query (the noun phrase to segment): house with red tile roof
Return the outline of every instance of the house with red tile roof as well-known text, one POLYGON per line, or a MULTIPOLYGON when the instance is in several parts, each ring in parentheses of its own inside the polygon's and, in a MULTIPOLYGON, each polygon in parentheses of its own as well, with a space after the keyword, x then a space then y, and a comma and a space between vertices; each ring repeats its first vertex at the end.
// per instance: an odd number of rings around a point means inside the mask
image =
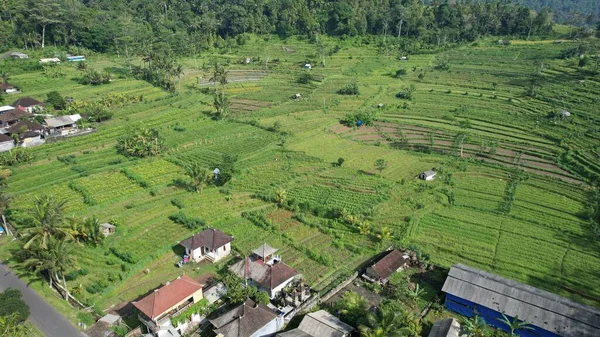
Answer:
POLYGON ((214 263, 229 255, 231 252, 231 243, 234 238, 217 229, 209 228, 186 239, 180 242, 180 245, 184 247, 187 255, 194 261, 199 262, 206 259, 214 263))
POLYGON ((281 261, 281 257, 274 254, 277 250, 265 244, 254 250, 252 255, 236 263, 229 268, 231 272, 240 277, 268 293, 271 299, 277 297, 283 288, 295 279, 298 273, 291 267, 281 261))
POLYGON ((396 272, 402 270, 410 266, 410 258, 408 254, 398 250, 390 250, 384 257, 374 264, 367 268, 363 277, 369 281, 376 282, 383 284, 387 283, 389 277, 396 272))
POLYGON ((169 318, 186 309, 190 306, 200 301, 203 297, 202 289, 203 285, 186 275, 183 275, 172 281, 166 283, 163 287, 156 289, 151 293, 140 300, 132 303, 135 308, 139 310, 139 320, 146 325, 150 331, 156 334, 161 330, 171 330, 175 331, 169 318))

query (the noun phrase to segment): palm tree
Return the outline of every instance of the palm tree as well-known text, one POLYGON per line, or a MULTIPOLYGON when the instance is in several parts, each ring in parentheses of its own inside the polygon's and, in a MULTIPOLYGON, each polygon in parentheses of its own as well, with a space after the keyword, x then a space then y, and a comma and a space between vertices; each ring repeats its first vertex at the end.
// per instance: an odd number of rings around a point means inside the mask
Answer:
POLYGON ((66 205, 66 200, 57 199, 52 196, 47 195, 43 195, 35 199, 34 206, 29 210, 30 216, 29 226, 23 228, 22 232, 26 241, 23 248, 28 250, 35 242, 37 248, 47 249, 50 238, 72 239, 71 229, 65 221, 63 213, 66 205))
POLYGON ((63 239, 58 239, 52 238, 47 241, 47 249, 35 249, 31 251, 28 259, 24 261, 24 266, 29 269, 47 277, 51 288, 53 284, 53 282, 62 283, 65 293, 65 299, 68 299, 69 294, 65 277, 66 272, 75 265, 75 259, 73 253, 73 246, 63 239))
POLYGON ((409 317, 403 312, 396 312, 386 308, 387 307, 381 307, 376 314, 371 314, 367 315, 367 326, 361 326, 360 329, 362 337, 373 337, 377 336, 388 337, 396 337, 407 336, 411 334, 410 328, 406 324, 409 317))
POLYGON ((74 217, 67 218, 67 222, 72 230, 72 235, 79 240, 96 246, 102 244, 105 237, 102 233, 100 229, 100 223, 99 219, 95 217, 81 219, 74 217))
POLYGON ((221 91, 224 95, 224 85, 228 83, 228 79, 227 78, 228 72, 222 67, 217 63, 215 61, 212 77, 208 80, 216 84, 218 82, 221 86, 221 91))
POLYGON ((390 228, 386 226, 385 226, 383 227, 382 227, 378 235, 376 236, 382 241, 384 241, 389 240, 393 238, 392 232, 390 228))
POLYGON ((192 182, 191 184, 194 189, 196 193, 201 193, 205 185, 209 183, 213 180, 213 173, 202 166, 197 162, 193 162, 193 163, 185 167, 185 173, 191 178, 192 182))
POLYGON ((361 235, 366 235, 370 234, 372 229, 372 225, 368 222, 367 221, 363 221, 358 223, 358 228, 361 235))
POLYGON ((342 295, 342 299, 335 304, 343 320, 352 325, 355 325, 365 317, 368 307, 368 303, 364 297, 357 293, 352 291, 348 291, 342 295))
POLYGON ((215 92, 214 97, 213 105, 216 110, 217 114, 218 119, 223 119, 227 114, 227 109, 228 101, 224 94, 224 92, 215 92))
POLYGON ((286 190, 282 188, 278 188, 275 192, 274 199, 280 208, 287 199, 287 194, 286 190))
POLYGON ((503 312, 502 314, 502 318, 498 318, 499 321, 507 325, 510 331, 510 336, 517 336, 519 335, 514 333, 519 330, 533 330, 533 327, 529 326, 531 325, 525 321, 519 320, 518 316, 514 316, 516 317, 511 321, 503 312))

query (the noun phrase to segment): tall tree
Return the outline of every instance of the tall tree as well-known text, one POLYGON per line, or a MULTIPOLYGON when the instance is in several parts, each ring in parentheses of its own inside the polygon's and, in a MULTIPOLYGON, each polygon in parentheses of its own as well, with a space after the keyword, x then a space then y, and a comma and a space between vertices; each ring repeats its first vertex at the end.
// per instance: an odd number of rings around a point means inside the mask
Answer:
POLYGON ((65 277, 66 272, 75 266, 74 247, 64 239, 58 239, 52 238, 48 240, 46 249, 37 248, 31 251, 28 258, 24 263, 25 267, 48 278, 49 283, 52 288, 53 282, 61 283, 65 293, 65 301, 70 296, 65 277))
POLYGON ((53 238, 62 239, 72 239, 71 228, 65 221, 64 216, 64 212, 66 204, 66 200, 58 199, 50 195, 43 195, 36 198, 33 207, 28 212, 29 217, 22 231, 25 243, 23 248, 27 249, 32 248, 47 249, 49 240, 53 238))
POLYGON ((62 22, 63 18, 63 9, 60 5, 60 3, 54 0, 30 0, 28 4, 29 12, 31 18, 40 26, 42 30, 41 35, 41 47, 45 49, 45 42, 47 27, 62 22))
POLYGON ((203 166, 197 162, 193 162, 185 167, 185 172, 192 180, 191 184, 194 189, 195 193, 202 193, 203 188, 212 181, 214 177, 213 172, 207 169, 203 166))

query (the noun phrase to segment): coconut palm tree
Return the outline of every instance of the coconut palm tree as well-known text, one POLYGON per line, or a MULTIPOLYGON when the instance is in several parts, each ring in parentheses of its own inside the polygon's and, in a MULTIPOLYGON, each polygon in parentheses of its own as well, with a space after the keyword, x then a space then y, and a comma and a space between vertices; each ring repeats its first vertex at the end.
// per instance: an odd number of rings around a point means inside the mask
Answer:
POLYGON ((498 318, 499 321, 507 325, 510 331, 510 336, 520 336, 517 334, 515 334, 516 331, 521 330, 533 330, 533 326, 532 328, 529 323, 525 321, 519 320, 518 316, 514 316, 516 317, 511 321, 503 312, 502 314, 502 318, 498 318))
POLYGON ((65 291, 65 299, 68 299, 69 294, 65 276, 66 272, 75 265, 75 259, 73 253, 73 246, 64 239, 60 239, 50 238, 47 242, 47 249, 38 248, 31 251, 29 256, 24 263, 25 267, 46 277, 47 277, 51 288, 54 282, 61 283, 65 291))
POLYGON ((411 336, 411 329, 406 325, 408 316, 406 316, 404 312, 398 312, 390 310, 385 307, 381 307, 375 314, 367 314, 367 325, 359 328, 361 332, 361 337, 398 337, 411 336))
POLYGON ((366 221, 362 221, 358 223, 358 228, 361 235, 366 235, 370 234, 372 229, 372 225, 368 222, 366 221))
POLYGON ((389 240, 393 238, 392 232, 390 228, 386 226, 385 226, 383 227, 382 227, 377 235, 378 238, 382 241, 384 241, 389 240))
POLYGON ((24 249, 34 248, 48 249, 48 242, 51 238, 68 239, 73 239, 71 228, 66 222, 63 214, 65 209, 66 200, 58 199, 48 195, 43 195, 36 198, 34 205, 29 211, 30 218, 28 225, 22 229, 22 233, 25 239, 24 249))
POLYGON ((342 299, 336 303, 337 309, 343 320, 350 324, 355 326, 362 320, 363 320, 367 312, 368 303, 364 297, 357 293, 352 291, 348 291, 342 295, 342 299))

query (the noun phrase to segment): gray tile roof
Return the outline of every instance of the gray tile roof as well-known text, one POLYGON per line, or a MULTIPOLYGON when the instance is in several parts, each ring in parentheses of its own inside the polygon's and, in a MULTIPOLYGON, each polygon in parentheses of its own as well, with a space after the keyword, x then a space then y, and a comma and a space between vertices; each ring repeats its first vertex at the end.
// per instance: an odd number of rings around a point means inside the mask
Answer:
POLYGON ((276 314, 270 309, 264 305, 256 303, 249 299, 247 299, 244 303, 222 315, 214 319, 210 320, 210 322, 215 328, 214 332, 217 334, 222 334, 227 337, 249 337, 272 321, 277 318, 276 314))
POLYGON ((50 118, 45 119, 46 125, 49 127, 59 127, 74 124, 79 120, 82 118, 79 114, 74 114, 76 115, 61 116, 50 118))
POLYGON ((191 250, 194 250, 201 247, 205 247, 210 249, 215 250, 223 246, 228 243, 233 241, 233 237, 226 234, 219 230, 212 228, 208 228, 199 233, 192 236, 180 242, 180 245, 191 250))
POLYGON ((251 279, 258 283, 264 288, 272 290, 283 283, 298 274, 296 271, 285 263, 279 262, 272 265, 267 264, 260 260, 254 260, 250 258, 246 258, 236 263, 229 268, 229 270, 241 278, 247 279, 251 279))
POLYGON ((517 316, 521 319, 531 324, 564 337, 595 337, 600 336, 600 310, 586 305, 580 304, 566 298, 490 273, 460 264, 456 264, 451 269, 442 290, 447 293, 505 314, 511 317, 517 316))
POLYGON ((452 318, 447 318, 445 319, 441 319, 436 321, 432 327, 428 336, 429 337, 459 337, 460 333, 460 325, 456 319, 452 318))
POLYGON ((278 250, 278 249, 272 247, 265 243, 264 244, 260 246, 260 247, 253 250, 252 253, 262 258, 264 258, 270 256, 278 250))

